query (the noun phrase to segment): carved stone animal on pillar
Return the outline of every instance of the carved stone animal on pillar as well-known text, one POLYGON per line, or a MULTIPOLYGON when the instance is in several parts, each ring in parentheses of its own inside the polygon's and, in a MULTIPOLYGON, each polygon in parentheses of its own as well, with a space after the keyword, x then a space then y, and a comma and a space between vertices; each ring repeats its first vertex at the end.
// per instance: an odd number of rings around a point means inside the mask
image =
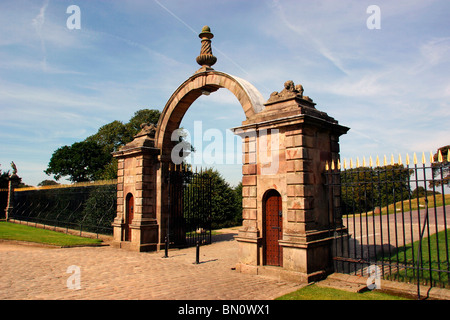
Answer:
POLYGON ((269 103, 281 100, 292 98, 294 97, 309 101, 309 102, 313 102, 313 101, 310 97, 306 96, 303 95, 304 91, 304 87, 300 84, 296 86, 292 80, 289 80, 284 83, 284 89, 280 92, 275 91, 271 95, 268 101, 267 102, 269 103))

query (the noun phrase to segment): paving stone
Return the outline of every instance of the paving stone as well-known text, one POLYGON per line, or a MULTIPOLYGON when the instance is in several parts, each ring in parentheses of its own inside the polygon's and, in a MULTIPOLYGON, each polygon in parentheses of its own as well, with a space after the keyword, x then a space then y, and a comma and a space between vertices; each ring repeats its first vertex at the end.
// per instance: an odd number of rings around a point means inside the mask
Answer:
POLYGON ((26 300, 30 299, 69 300, 96 299, 109 300, 136 299, 177 300, 183 299, 192 300, 264 300, 271 299, 296 290, 301 284, 278 281, 274 279, 239 273, 231 269, 236 265, 238 249, 236 242, 234 240, 214 243, 200 248, 201 255, 200 264, 195 264, 195 248, 169 251, 169 258, 163 258, 163 252, 145 253, 132 252, 107 246, 99 247, 55 248, 28 246, 0 243, 0 300, 13 299, 26 300), (81 289, 75 290, 67 288, 67 281, 73 274, 65 272, 70 265, 79 266, 81 289))

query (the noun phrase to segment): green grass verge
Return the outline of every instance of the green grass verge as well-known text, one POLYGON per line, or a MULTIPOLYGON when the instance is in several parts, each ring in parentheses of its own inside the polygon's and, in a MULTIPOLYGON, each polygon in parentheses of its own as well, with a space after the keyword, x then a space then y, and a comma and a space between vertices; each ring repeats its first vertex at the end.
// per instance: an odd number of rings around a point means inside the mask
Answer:
POLYGON ((393 213, 402 208, 405 213, 410 211, 414 211, 419 209, 421 210, 425 210, 426 204, 426 200, 428 200, 428 205, 429 209, 433 209, 435 207, 441 207, 445 204, 446 205, 450 204, 450 195, 435 194, 437 195, 430 195, 426 197, 422 197, 418 199, 414 198, 410 200, 399 201, 394 204, 390 204, 387 208, 385 207, 381 209, 381 214, 386 214, 389 209, 389 213, 393 213))
POLYGON ((408 200, 398 201, 392 204, 385 206, 380 209, 380 213, 375 213, 372 211, 357 213, 351 213, 347 215, 348 217, 357 216, 370 216, 374 215, 376 216, 389 214, 400 213, 402 209, 405 214, 411 211, 415 211, 419 209, 422 211, 426 209, 426 200, 428 200, 428 206, 429 210, 440 207, 450 204, 450 195, 435 194, 437 195, 430 195, 426 197, 414 198, 408 200))
MULTIPOLYGON (((425 269, 440 270, 445 271, 449 270, 448 259, 449 253, 446 244, 450 244, 450 229, 448 229, 422 239, 422 244, 420 260, 420 266, 425 269)), ((420 241, 415 241, 415 242, 399 248, 389 257, 385 257, 383 261, 389 261, 413 267, 417 267, 418 257, 417 255, 420 241)), ((448 286, 449 279, 448 277, 448 273, 444 272, 432 271, 430 276, 430 270, 420 270, 420 275, 421 283, 430 284, 430 277, 433 285, 440 285, 448 286)), ((416 281, 417 275, 417 270, 414 268, 409 268, 400 271, 389 276, 389 279, 394 279, 402 281, 416 281)))
POLYGON ((5 222, 0 222, 0 239, 9 240, 23 241, 46 244, 61 246, 68 246, 91 245, 98 244, 103 241, 99 239, 95 239, 85 238, 44 229, 36 228, 30 226, 5 222))
POLYGON ((321 287, 314 284, 302 288, 296 291, 282 296, 274 300, 409 300, 409 299, 402 297, 390 295, 382 292, 376 291, 366 291, 361 293, 357 293, 349 292, 332 288, 321 287))

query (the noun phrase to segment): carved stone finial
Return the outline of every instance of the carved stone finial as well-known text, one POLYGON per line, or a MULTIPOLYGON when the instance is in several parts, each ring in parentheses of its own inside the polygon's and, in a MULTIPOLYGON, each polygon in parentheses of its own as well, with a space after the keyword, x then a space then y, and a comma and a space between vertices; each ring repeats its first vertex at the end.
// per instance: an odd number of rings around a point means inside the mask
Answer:
POLYGON ((11 167, 13 170, 12 174, 15 175, 17 174, 17 168, 14 162, 12 160, 11 165, 11 167))
POLYGON ((215 36, 209 31, 211 31, 209 27, 208 26, 204 26, 199 36, 201 39, 201 43, 202 43, 200 55, 196 58, 197 63, 201 66, 202 66, 201 70, 203 69, 208 70, 212 70, 211 66, 215 64, 217 60, 217 58, 212 54, 211 41, 211 39, 215 36))

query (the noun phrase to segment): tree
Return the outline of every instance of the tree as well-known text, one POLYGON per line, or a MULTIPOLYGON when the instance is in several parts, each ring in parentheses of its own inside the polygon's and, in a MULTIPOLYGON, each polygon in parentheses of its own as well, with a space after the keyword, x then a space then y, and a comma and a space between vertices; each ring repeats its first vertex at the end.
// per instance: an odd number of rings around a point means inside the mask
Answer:
POLYGON ((411 197, 415 199, 418 198, 427 196, 431 195, 440 194, 440 193, 435 191, 435 192, 429 190, 425 190, 425 188, 421 186, 419 186, 412 192, 411 197))
POLYGON ((378 206, 386 206, 395 202, 408 199, 410 194, 409 178, 413 171, 406 168, 402 165, 396 164, 374 168, 370 168, 366 167, 346 170, 341 173, 342 195, 342 208, 344 213, 357 213, 371 211, 378 206))
POLYGON ((110 123, 103 126, 98 129, 97 133, 88 137, 83 141, 89 142, 93 142, 102 148, 107 153, 111 153, 118 150, 118 148, 131 141, 130 133, 127 128, 122 122, 118 121, 114 121, 110 123))
MULTIPOLYGON (((210 168, 199 173, 199 179, 192 179, 184 196, 190 195, 194 198, 189 200, 185 199, 186 206, 194 207, 199 213, 206 213, 211 212, 212 221, 211 224, 212 229, 215 229, 237 225, 241 222, 242 214, 242 205, 236 197, 236 193, 230 185, 225 180, 217 170, 210 168), (211 199, 210 205, 204 202, 200 199, 199 195, 211 199), (210 189, 201 184, 205 183, 207 176, 211 182, 210 189)), ((185 208, 187 211, 193 208, 185 208)), ((205 217, 200 218, 205 219, 205 217)))
POLYGON ((443 185, 450 186, 450 162, 447 162, 450 145, 448 145, 443 147, 439 148, 433 157, 434 163, 432 164, 432 168, 434 180, 430 182, 430 187, 437 187, 443 185), (442 162, 439 162, 439 153, 441 153, 442 158, 442 162))
POLYGON ((227 227, 235 225, 235 218, 239 213, 239 209, 236 205, 237 201, 235 192, 217 170, 211 168, 206 170, 203 174, 208 174, 211 178, 211 193, 212 228, 212 229, 227 227))
POLYGON ((7 188, 8 188, 9 182, 9 170, 7 171, 2 172, 1 168, 0 171, 0 189, 7 188))
POLYGON ((45 180, 41 181, 38 185, 39 186, 51 186, 58 185, 60 184, 55 181, 51 180, 45 180))
POLYGON ((132 118, 125 124, 116 120, 100 127, 96 133, 86 138, 84 141, 75 143, 70 146, 65 146, 60 148, 53 153, 48 168, 44 172, 49 175, 54 174, 56 180, 58 180, 63 176, 69 176, 69 179, 74 182, 89 181, 101 179, 113 179, 117 178, 117 161, 111 154, 116 151, 122 146, 132 141, 134 137, 141 129, 141 123, 148 123, 157 124, 160 114, 160 110, 144 109, 135 112, 132 118))
POLYGON ((243 187, 242 182, 238 182, 240 183, 233 189, 235 196, 235 207, 236 213, 234 219, 235 225, 241 225, 243 220, 242 215, 242 204, 243 200, 242 191, 243 187))
POLYGON ((48 175, 54 175, 55 180, 59 180, 62 176, 68 176, 70 181, 75 182, 93 181, 100 178, 104 167, 111 161, 111 155, 105 152, 97 143, 89 141, 85 141, 81 142, 77 142, 69 146, 64 146, 56 150, 51 157, 48 167, 44 172, 48 175))
POLYGON ((119 149, 119 148, 133 140, 135 135, 141 130, 141 124, 148 123, 156 125, 159 119, 160 111, 155 109, 143 109, 135 112, 132 118, 125 124, 117 120, 103 126, 94 134, 85 139, 85 141, 95 142, 108 154, 111 155, 101 174, 97 178, 105 180, 113 179, 117 178, 117 161, 111 154, 119 149))
POLYGON ((141 129, 141 125, 144 123, 157 125, 161 113, 159 110, 153 109, 143 109, 135 112, 133 116, 126 125, 127 129, 131 136, 131 141, 133 136, 137 134, 141 129))

